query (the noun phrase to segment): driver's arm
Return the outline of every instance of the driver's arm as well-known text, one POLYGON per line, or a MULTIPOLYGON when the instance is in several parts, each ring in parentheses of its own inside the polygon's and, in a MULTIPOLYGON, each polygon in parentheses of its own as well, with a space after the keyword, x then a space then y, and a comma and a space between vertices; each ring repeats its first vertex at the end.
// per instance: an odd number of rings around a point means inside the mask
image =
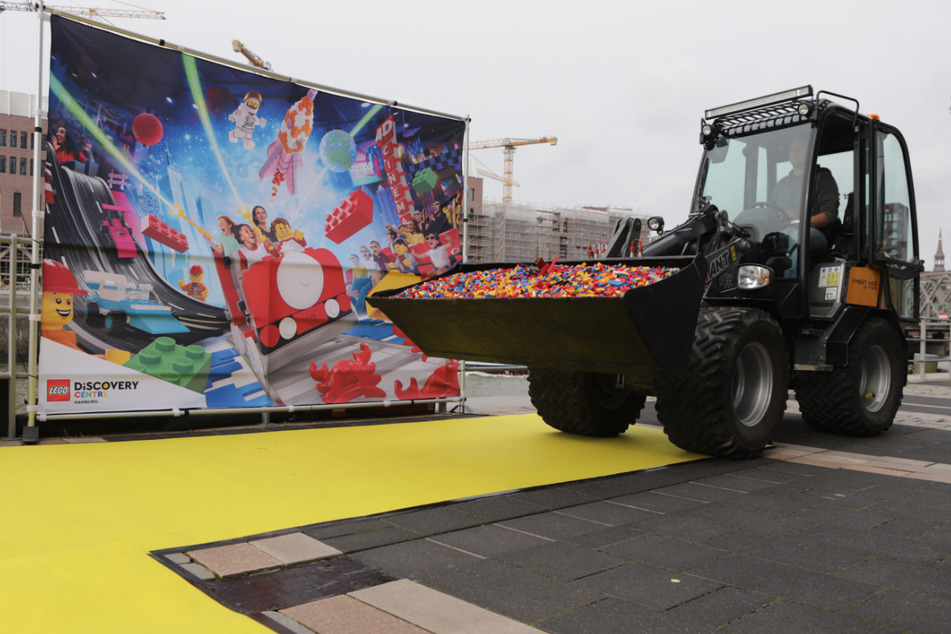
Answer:
POLYGON ((817 228, 825 227, 834 223, 837 217, 839 202, 839 194, 836 181, 828 169, 822 168, 817 173, 813 204, 810 216, 810 226, 817 228))

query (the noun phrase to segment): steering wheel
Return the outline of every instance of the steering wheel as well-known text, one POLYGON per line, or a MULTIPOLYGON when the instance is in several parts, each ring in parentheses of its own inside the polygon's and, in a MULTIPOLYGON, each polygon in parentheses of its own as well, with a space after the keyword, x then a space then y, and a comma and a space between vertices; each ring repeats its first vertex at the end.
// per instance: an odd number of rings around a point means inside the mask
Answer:
POLYGON ((780 231, 790 226, 791 220, 787 212, 774 203, 763 201, 757 201, 750 207, 741 212, 734 220, 734 223, 741 224, 752 224, 756 225, 765 231, 780 231))
POLYGON ((764 201, 758 201, 753 204, 753 209, 767 209, 776 213, 780 225, 780 229, 783 229, 787 227, 792 223, 788 213, 776 204, 764 201))

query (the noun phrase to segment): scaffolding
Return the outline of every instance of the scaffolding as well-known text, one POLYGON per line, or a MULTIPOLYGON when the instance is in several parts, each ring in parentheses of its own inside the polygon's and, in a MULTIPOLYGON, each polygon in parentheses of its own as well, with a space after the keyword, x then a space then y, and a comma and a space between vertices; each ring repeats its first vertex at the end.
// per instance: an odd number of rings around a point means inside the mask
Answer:
MULTIPOLYGON (((538 259, 586 259, 592 244, 608 243, 619 218, 646 218, 632 209, 611 207, 597 208, 592 207, 548 209, 535 206, 483 202, 482 213, 469 215, 469 243, 468 260, 472 262, 513 262, 534 261, 538 259)), ((646 222, 641 236, 642 242, 646 237, 646 222)))
POLYGON ((924 319, 938 319, 943 312, 945 320, 951 305, 951 272, 936 271, 921 273, 920 292, 920 316, 924 319))

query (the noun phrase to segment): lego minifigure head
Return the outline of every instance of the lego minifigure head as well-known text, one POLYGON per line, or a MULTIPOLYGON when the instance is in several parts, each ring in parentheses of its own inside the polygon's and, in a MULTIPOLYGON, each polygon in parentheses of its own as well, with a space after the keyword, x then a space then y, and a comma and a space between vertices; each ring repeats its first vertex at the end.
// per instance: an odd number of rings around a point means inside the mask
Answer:
POLYGON ((293 235, 289 221, 282 217, 278 217, 272 222, 271 229, 278 241, 290 239, 293 235))
POLYGON ((245 95, 244 102, 247 107, 255 112, 259 108, 262 101, 261 95, 256 91, 250 91, 245 95))
POLYGON ((195 265, 190 268, 190 278, 191 282, 196 283, 201 282, 203 275, 203 268, 199 265, 195 265))
POLYGON ((396 253, 401 255, 405 253, 409 250, 406 242, 402 239, 398 239, 393 242, 393 249, 396 253))
POLYGON ((73 275, 64 265, 56 261, 47 259, 43 265, 43 295, 41 307, 41 328, 46 329, 60 329, 73 319, 73 295, 86 295, 86 291, 79 288, 73 275))
POLYGON ((51 292, 45 291, 42 298, 41 319, 42 329, 59 329, 73 320, 73 294, 69 293, 51 292))

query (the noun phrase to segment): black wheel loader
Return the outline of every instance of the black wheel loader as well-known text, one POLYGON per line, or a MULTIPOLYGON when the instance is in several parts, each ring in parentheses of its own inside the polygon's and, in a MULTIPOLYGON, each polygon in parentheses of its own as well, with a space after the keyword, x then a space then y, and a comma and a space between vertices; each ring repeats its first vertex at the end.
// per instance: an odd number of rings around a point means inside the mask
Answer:
MULTIPOLYGON (((891 427, 906 383, 908 352, 905 331, 917 323, 920 273, 914 192, 907 147, 900 132, 874 115, 863 115, 854 99, 808 86, 706 111, 701 126, 702 159, 687 220, 668 231, 658 216, 647 221, 655 236, 635 258, 627 255, 640 238, 640 219, 619 221, 603 262, 670 267, 680 271, 656 283, 627 291, 622 297, 406 299, 398 289, 373 295, 370 300, 429 355, 528 366, 530 398, 547 425, 566 432, 601 437, 618 435, 637 420, 648 395, 657 395, 656 412, 670 440, 683 449, 703 454, 741 458, 755 457, 772 441, 781 422, 789 388, 794 389, 804 421, 818 430, 857 436, 876 436, 891 427)), ((513 264, 465 264, 452 273, 513 266, 513 264)))

